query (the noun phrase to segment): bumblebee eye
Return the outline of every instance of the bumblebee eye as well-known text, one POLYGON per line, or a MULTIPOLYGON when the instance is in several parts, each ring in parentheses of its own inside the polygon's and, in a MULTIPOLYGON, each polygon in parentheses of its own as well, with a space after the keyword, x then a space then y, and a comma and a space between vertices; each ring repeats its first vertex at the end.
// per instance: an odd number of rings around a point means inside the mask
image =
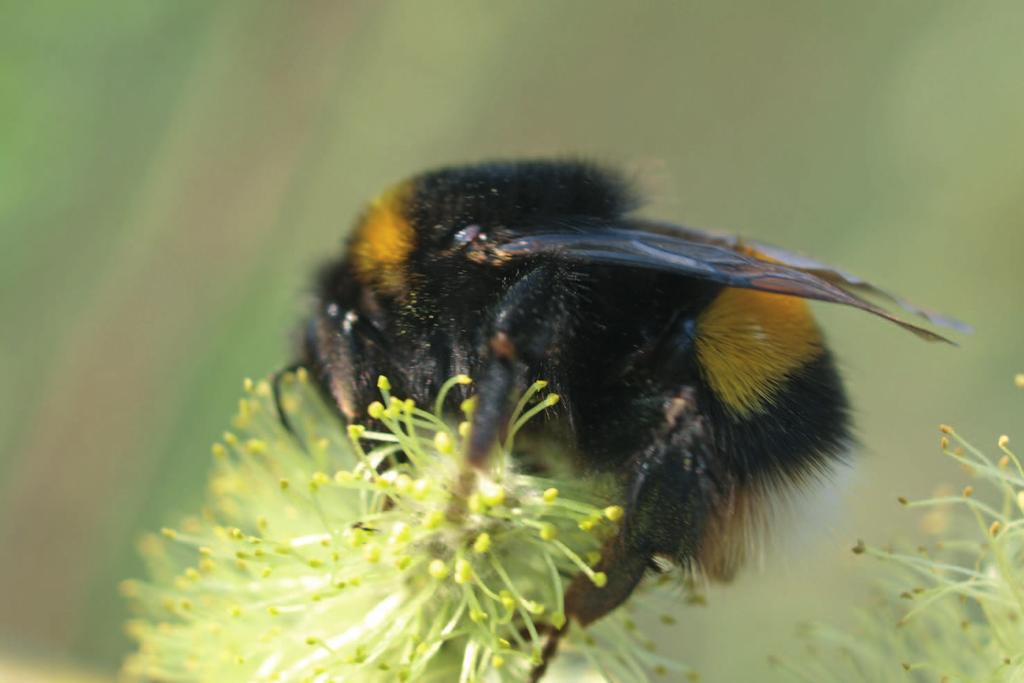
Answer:
POLYGON ((476 224, 470 224, 461 229, 455 234, 453 239, 456 246, 465 246, 477 241, 483 241, 488 238, 480 226, 476 224))

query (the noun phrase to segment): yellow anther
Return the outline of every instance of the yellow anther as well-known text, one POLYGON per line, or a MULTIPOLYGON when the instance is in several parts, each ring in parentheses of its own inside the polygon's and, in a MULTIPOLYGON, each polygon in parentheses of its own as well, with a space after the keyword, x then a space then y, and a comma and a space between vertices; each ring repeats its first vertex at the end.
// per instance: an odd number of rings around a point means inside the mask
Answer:
POLYGON ((952 434, 954 430, 952 427, 946 424, 940 424, 939 427, 941 433, 948 434, 952 434))
POLYGON ((605 586, 607 583, 607 575, 603 572, 595 572, 591 579, 594 585, 600 588, 605 586))
POLYGON ((473 572, 471 564, 466 560, 460 557, 456 562, 454 580, 457 584, 462 585, 472 580, 473 576, 473 572))
POLYGON ((225 431, 222 435, 223 441, 229 445, 235 445, 238 443, 238 439, 236 435, 231 432, 225 431))
POLYGON ((495 482, 490 481, 486 481, 481 484, 480 490, 482 502, 489 507, 501 505, 505 500, 506 493, 504 487, 495 482))
POLYGON ((254 385, 253 379, 247 377, 243 381, 243 390, 246 392, 252 392, 254 385))
POLYGON ((542 540, 549 541, 555 539, 559 533, 557 529, 552 523, 543 523, 539 530, 539 535, 542 540))
POLYGON ((412 561, 411 556, 399 556, 395 561, 395 566, 398 570, 403 571, 407 569, 411 565, 412 561))
POLYGON ((382 554, 379 546, 375 545, 369 545, 364 552, 364 559, 371 564, 375 564, 379 562, 382 554))
POLYGON ((460 407, 461 412, 468 416, 472 415, 476 405, 476 397, 474 396, 469 398, 468 398, 461 402, 460 407))
POLYGON ((245 445, 245 450, 252 455, 259 455, 267 453, 267 445, 265 441, 256 438, 252 438, 247 441, 245 445))
POLYGON ((428 566, 428 572, 434 579, 441 580, 445 579, 449 573, 449 568, 446 563, 439 559, 432 560, 428 566))
POLYGON ((500 655, 496 654, 492 658, 491 663, 494 669, 499 669, 504 666, 505 662, 504 658, 500 655))
POLYGON ((404 522, 396 522, 392 528, 390 540, 391 544, 402 544, 408 542, 411 536, 411 529, 409 525, 404 522))
POLYGON ((469 613, 470 620, 476 623, 484 622, 487 618, 487 614, 481 610, 476 608, 472 608, 469 613))
POLYGON ((416 479, 413 485, 413 496, 421 501, 429 493, 432 487, 432 484, 430 480, 425 478, 416 479))
POLYGON ((543 499, 546 503, 552 503, 558 498, 559 494, 559 490, 553 487, 545 490, 542 495, 543 499))
POLYGON ((224 445, 218 442, 219 443, 214 443, 211 447, 212 454, 215 458, 222 459, 227 456, 227 451, 224 445))
POLYGON ((457 431, 460 437, 467 438, 470 432, 471 426, 470 422, 465 421, 458 423, 457 431))
POLYGON ((384 416, 385 409, 382 403, 378 401, 374 401, 367 407, 367 414, 373 419, 380 419, 384 416))
POLYGON ((304 367, 300 367, 296 370, 295 375, 299 382, 304 383, 308 382, 308 370, 304 367))
POLYGON ((422 524, 424 528, 431 530, 436 529, 441 525, 444 520, 444 515, 441 511, 433 510, 425 515, 422 524))
POLYGON ((173 529, 165 527, 161 529, 161 534, 165 537, 172 540, 177 538, 177 532, 173 529))
POLYGON ((472 379, 467 375, 463 374, 459 374, 454 377, 456 384, 465 385, 472 383, 472 379))
POLYGON ((390 391, 392 387, 387 377, 383 375, 379 375, 377 382, 377 388, 382 391, 390 391))
POLYGON ((255 394, 260 397, 269 397, 271 394, 271 386, 265 379, 256 384, 255 390, 255 394))
POLYGON ((613 505, 605 508, 603 512, 604 516, 609 520, 614 522, 620 520, 624 514, 624 510, 621 506, 613 505))
POLYGON ((434 437, 434 445, 438 452, 447 455, 453 453, 454 449, 454 444, 452 439, 448 433, 444 431, 438 431, 434 437))
POLYGON ((397 476, 394 481, 394 485, 396 492, 403 495, 407 495, 412 491, 413 479, 404 473, 397 476))
POLYGON ((1010 440, 1007 435, 1001 435, 998 440, 998 444, 999 448, 1007 448, 1009 444, 1010 440))
POLYGON ((482 532, 475 540, 472 547, 474 552, 478 554, 484 554, 491 548, 491 536, 486 532, 482 532))

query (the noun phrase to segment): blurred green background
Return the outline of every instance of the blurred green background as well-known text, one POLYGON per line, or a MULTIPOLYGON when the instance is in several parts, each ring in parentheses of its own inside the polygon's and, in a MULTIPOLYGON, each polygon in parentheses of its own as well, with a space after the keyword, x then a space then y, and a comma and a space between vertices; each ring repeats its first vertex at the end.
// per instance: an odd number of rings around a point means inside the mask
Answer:
POLYGON ((0 651, 13 658, 63 661, 101 673, 114 670, 126 647, 116 582, 140 571, 133 540, 199 505, 211 442, 226 423, 245 375, 260 376, 285 364, 312 267, 335 251, 362 202, 396 179, 432 165, 502 156, 580 154, 626 166, 652 197, 646 213, 696 226, 725 228, 807 252, 972 323, 979 330, 958 348, 928 344, 862 313, 818 307, 849 377, 863 443, 854 466, 799 507, 777 550, 661 636, 661 642, 713 681, 745 680, 766 670, 766 655, 792 651, 794 625, 808 619, 842 620, 864 595, 872 575, 847 552, 857 535, 879 543, 917 533, 914 518, 895 504, 896 495, 926 495, 937 483, 958 477, 936 453, 937 422, 951 422, 983 444, 1015 428, 1024 397, 1012 388, 1012 374, 1023 367, 1021 265, 1024 240, 1024 7, 1021 2, 677 2, 630 7, 597 2, 135 2, 52 2, 0 2, 0 651))

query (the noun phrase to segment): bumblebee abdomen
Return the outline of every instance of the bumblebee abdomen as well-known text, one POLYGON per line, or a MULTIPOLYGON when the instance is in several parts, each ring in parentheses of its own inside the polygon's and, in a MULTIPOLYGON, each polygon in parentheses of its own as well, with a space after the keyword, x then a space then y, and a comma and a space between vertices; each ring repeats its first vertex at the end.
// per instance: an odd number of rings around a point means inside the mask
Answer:
POLYGON ((784 388, 788 380, 822 355, 825 349, 822 335, 806 301, 800 298, 746 289, 724 288, 701 313, 697 321, 696 350, 701 373, 728 411, 739 417, 748 417, 765 411, 784 388))
POLYGON ((736 463, 739 477, 763 485, 797 481, 828 468, 829 463, 845 451, 851 438, 848 402, 840 373, 806 301, 795 297, 726 287, 697 317, 695 348, 700 377, 705 385, 702 400, 714 426, 717 452, 736 463))

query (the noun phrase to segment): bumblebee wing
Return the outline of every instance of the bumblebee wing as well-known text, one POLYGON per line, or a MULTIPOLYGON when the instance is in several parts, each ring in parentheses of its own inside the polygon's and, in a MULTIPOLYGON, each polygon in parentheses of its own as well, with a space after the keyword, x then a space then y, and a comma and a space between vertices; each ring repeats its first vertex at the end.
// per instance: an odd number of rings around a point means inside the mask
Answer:
MULTIPOLYGON (((521 234, 497 247, 499 257, 514 258, 547 254, 569 261, 594 264, 618 265, 662 271, 720 283, 728 286, 770 292, 850 306, 884 318, 929 341, 953 342, 923 327, 905 321, 857 293, 876 295, 903 305, 902 301, 877 289, 864 281, 813 261, 778 249, 745 243, 735 239, 687 229, 648 223, 635 223, 629 228, 601 226, 572 227, 521 234)), ((966 327, 942 316, 931 314, 906 303, 904 308, 938 325, 961 329, 966 327)))
POLYGON ((716 245, 756 256, 760 259, 784 265, 814 275, 843 289, 894 305, 935 325, 967 333, 974 331, 970 325, 932 310, 921 307, 874 285, 855 275, 803 255, 788 251, 777 246, 755 241, 744 240, 732 235, 672 226, 664 228, 685 239, 696 242, 716 245))

